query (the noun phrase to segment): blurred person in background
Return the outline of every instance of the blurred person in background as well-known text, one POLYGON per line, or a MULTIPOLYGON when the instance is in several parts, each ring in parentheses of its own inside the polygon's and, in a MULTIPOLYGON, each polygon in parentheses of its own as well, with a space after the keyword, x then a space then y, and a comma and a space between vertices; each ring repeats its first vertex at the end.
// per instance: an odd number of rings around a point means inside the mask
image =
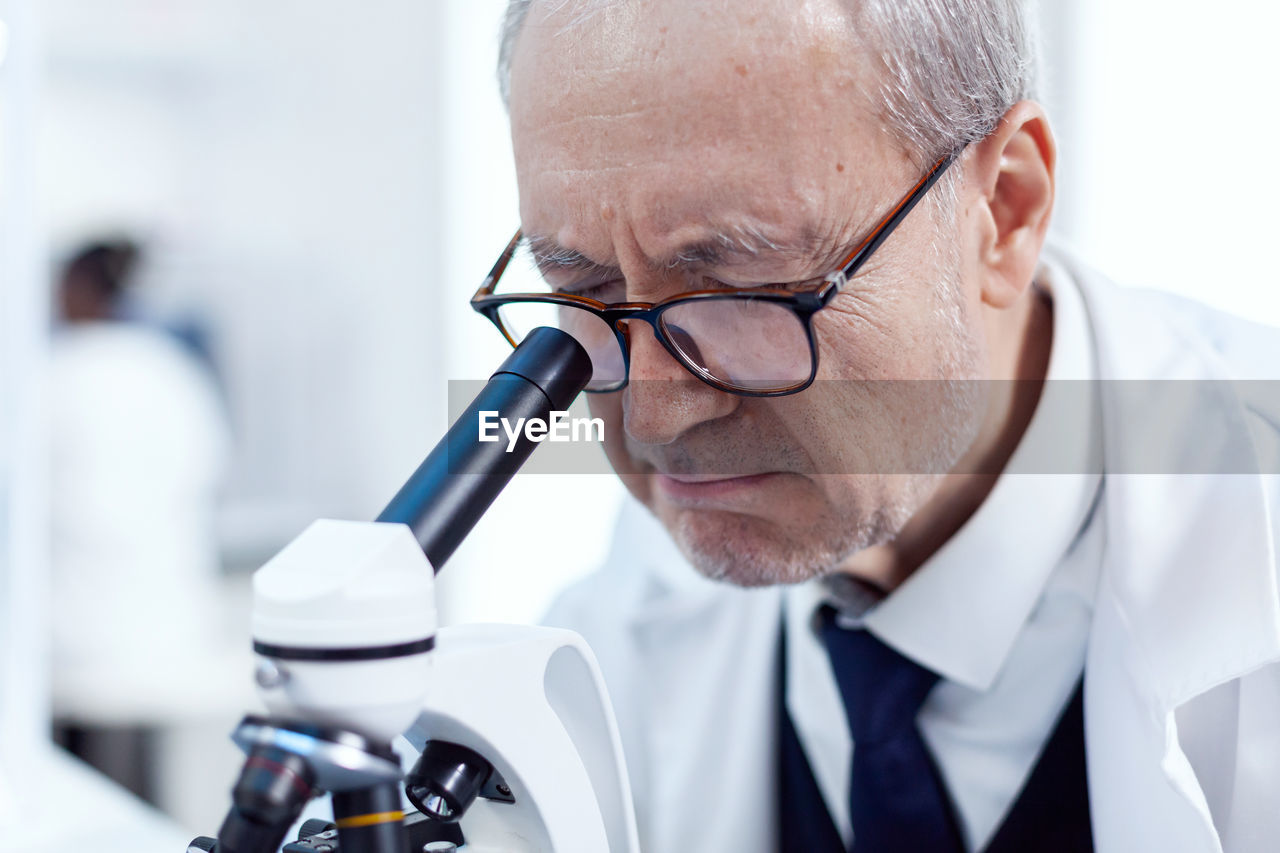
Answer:
POLYGON ((183 344, 165 331, 124 318, 123 302, 139 262, 139 248, 127 241, 93 243, 76 252, 61 271, 55 301, 61 322, 53 337, 48 388, 50 446, 53 661, 54 709, 60 742, 140 795, 148 796, 148 729, 172 713, 176 698, 164 693, 206 653, 220 623, 215 586, 218 565, 213 514, 219 481, 229 452, 226 419, 212 375, 183 344))

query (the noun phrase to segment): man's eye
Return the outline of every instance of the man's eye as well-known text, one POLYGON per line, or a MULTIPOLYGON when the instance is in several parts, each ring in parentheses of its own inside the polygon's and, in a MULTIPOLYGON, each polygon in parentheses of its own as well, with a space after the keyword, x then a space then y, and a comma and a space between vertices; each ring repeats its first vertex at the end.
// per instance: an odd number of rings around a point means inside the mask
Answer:
POLYGON ((797 292, 804 292, 816 290, 826 283, 826 276, 816 278, 812 278, 804 281, 785 284, 780 286, 790 291, 797 292))
POLYGON ((603 282, 579 284, 556 289, 557 293, 586 297, 605 303, 614 303, 626 301, 626 289, 625 280, 615 279, 603 282))
POLYGON ((737 284, 727 283, 708 276, 701 276, 700 289, 711 290, 723 289, 732 290, 780 290, 792 292, 802 292, 816 289, 824 283, 825 278, 816 278, 795 282, 737 284))

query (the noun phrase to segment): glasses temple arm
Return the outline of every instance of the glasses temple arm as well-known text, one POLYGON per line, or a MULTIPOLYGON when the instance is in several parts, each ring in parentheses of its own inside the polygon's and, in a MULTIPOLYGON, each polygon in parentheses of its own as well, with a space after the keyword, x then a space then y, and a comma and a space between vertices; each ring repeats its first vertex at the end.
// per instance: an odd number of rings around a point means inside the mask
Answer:
POLYGON ((838 273, 838 286, 842 287, 868 257, 877 250, 903 220, 958 158, 963 149, 958 149, 940 160, 935 165, 881 222, 867 238, 851 252, 838 273))
POLYGON ((497 280, 501 277, 511 260, 522 237, 522 230, 517 230, 512 238, 482 283, 476 294, 473 298, 490 293, 495 288, 497 280))

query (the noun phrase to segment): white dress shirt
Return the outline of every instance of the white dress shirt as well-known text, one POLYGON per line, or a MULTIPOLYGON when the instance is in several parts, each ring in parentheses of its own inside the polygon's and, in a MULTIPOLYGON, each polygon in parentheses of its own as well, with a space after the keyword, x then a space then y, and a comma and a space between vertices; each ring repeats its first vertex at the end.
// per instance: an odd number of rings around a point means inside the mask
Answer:
POLYGON ((952 538, 890 595, 876 602, 856 584, 836 578, 799 585, 787 591, 784 621, 787 634, 786 705, 827 807, 847 847, 852 841, 848 796, 853 748, 842 702, 818 628, 817 610, 824 603, 836 604, 845 625, 861 624, 881 641, 941 676, 916 719, 955 805, 967 850, 980 850, 992 839, 1033 767, 1081 677, 1105 530, 1098 506, 1103 497, 1096 406, 1091 390, 1097 371, 1092 334, 1079 291, 1064 271, 1046 266, 1036 279, 1053 299, 1053 333, 1047 381, 1039 405, 1009 464, 982 505, 952 538))

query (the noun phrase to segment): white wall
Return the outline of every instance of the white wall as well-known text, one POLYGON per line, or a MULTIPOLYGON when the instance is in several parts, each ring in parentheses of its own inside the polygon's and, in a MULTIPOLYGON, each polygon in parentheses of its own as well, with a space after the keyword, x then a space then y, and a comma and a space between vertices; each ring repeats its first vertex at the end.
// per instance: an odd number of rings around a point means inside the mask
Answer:
POLYGON ((1070 8, 1077 19, 1068 23, 1067 44, 1054 90, 1067 94, 1059 229, 1092 263, 1123 283, 1168 289, 1274 325, 1280 325, 1280 285, 1270 253, 1280 221, 1275 202, 1280 185, 1270 149, 1280 130, 1280 117, 1275 108, 1275 34, 1280 26, 1280 7, 1248 0, 1221 0, 1216 3, 1076 0, 1058 6, 1070 8))
POLYGON ((49 715, 47 692, 48 679, 42 663, 48 650, 45 615, 48 552, 44 534, 47 516, 43 437, 39 428, 46 311, 41 272, 42 241, 35 184, 30 166, 35 154, 34 140, 28 130, 36 118, 39 63, 38 44, 28 31, 36 24, 35 8, 24 0, 0 0, 0 28, 11 34, 0 45, 0 818, 4 810, 4 766, 12 766, 16 754, 32 751, 47 734, 49 715))

